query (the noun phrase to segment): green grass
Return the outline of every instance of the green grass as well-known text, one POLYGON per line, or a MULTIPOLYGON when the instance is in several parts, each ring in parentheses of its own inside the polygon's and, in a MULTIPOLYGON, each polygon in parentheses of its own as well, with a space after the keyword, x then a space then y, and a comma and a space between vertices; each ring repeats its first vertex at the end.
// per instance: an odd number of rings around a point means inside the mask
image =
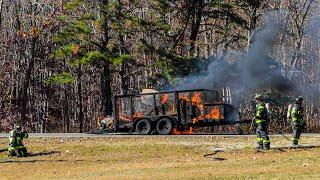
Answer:
MULTIPOLYGON (((320 169, 319 160, 320 148, 298 149, 274 149, 267 152, 257 152, 253 149, 255 137, 203 137, 186 136, 157 137, 133 137, 127 138, 118 137, 108 138, 32 138, 26 140, 25 143, 29 151, 35 154, 42 152, 56 152, 51 154, 24 158, 8 158, 6 152, 0 153, 0 169, 1 179, 179 179, 183 178, 194 179, 299 179, 320 179, 320 169), (225 150, 209 157, 204 157, 205 154, 212 153, 216 148, 225 150)), ((272 137, 272 144, 276 146, 281 146, 291 144, 282 137, 272 137)), ((319 143, 320 137, 315 136, 313 137, 302 137, 302 143, 306 144, 319 143)), ((4 148, 8 141, 4 138, 0 140, 0 148, 4 148)))

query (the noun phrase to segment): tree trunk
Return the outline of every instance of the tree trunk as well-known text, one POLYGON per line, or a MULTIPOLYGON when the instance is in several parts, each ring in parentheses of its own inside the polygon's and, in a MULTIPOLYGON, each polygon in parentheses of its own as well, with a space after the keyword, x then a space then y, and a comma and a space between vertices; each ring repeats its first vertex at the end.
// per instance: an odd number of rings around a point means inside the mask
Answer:
POLYGON ((27 119, 27 115, 26 117, 27 112, 28 94, 28 88, 29 88, 32 71, 34 67, 35 55, 36 37, 32 38, 31 47, 31 56, 28 68, 27 68, 23 84, 21 96, 21 122, 19 123, 25 124, 27 119))
MULTIPOLYGON (((101 77, 101 84, 102 104, 102 109, 106 116, 107 115, 111 115, 112 113, 112 100, 111 81, 111 73, 110 69, 111 67, 110 62, 106 61, 104 61, 103 70, 101 77)), ((101 0, 101 10, 100 10, 103 21, 102 26, 103 32, 103 36, 101 40, 101 44, 102 44, 101 48, 101 52, 105 53, 109 53, 108 52, 107 46, 109 42, 109 32, 108 15, 106 11, 106 9, 108 5, 108 0, 101 0)))
POLYGON ((107 62, 106 62, 103 68, 103 73, 101 78, 102 88, 102 96, 103 104, 102 102, 103 111, 105 114, 106 115, 112 115, 112 99, 111 82, 110 64, 107 62))
POLYGON ((255 32, 256 34, 255 30, 257 27, 258 20, 259 16, 257 14, 257 9, 253 7, 252 8, 251 10, 249 7, 250 12, 249 15, 250 13, 249 24, 249 29, 247 31, 247 52, 249 52, 251 48, 251 46, 253 43, 255 39, 254 40, 255 36, 255 32))
POLYGON ((193 16, 192 19, 191 30, 190 39, 191 41, 190 55, 194 54, 195 50, 195 42, 197 39, 198 34, 202 17, 203 11, 204 2, 203 1, 193 0, 192 4, 190 8, 191 8, 192 16, 193 16))
POLYGON ((4 0, 0 0, 0 33, 2 29, 1 27, 2 25, 2 14, 3 4, 4 0))
POLYGON ((69 94, 68 92, 69 90, 68 85, 66 85, 64 91, 64 99, 63 112, 64 128, 64 132, 68 132, 70 131, 69 124, 70 126, 69 111, 69 107, 68 98, 69 94))
POLYGON ((82 68, 80 64, 78 67, 77 79, 78 93, 77 92, 78 96, 78 100, 79 112, 79 132, 82 133, 83 131, 84 116, 83 111, 83 107, 82 90, 82 83, 81 79, 82 73, 82 68))

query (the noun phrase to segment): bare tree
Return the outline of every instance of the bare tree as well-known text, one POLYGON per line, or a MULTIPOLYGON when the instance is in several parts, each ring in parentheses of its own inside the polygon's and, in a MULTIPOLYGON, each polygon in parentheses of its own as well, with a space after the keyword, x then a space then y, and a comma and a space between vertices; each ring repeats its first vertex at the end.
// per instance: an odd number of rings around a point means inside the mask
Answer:
POLYGON ((0 0, 0 31, 1 29, 2 20, 2 16, 3 4, 4 0, 0 0))

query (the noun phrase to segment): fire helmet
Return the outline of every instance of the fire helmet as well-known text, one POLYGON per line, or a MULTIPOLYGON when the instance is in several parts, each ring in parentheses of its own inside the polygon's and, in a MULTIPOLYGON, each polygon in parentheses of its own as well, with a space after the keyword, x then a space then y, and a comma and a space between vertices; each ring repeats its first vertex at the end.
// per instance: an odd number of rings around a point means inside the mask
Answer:
POLYGON ((297 102, 302 102, 303 100, 302 96, 298 96, 300 97, 296 97, 295 100, 297 102))
POLYGON ((17 130, 21 130, 22 129, 20 125, 15 125, 15 129, 17 130))
POLYGON ((256 94, 255 97, 256 100, 263 100, 263 99, 262 95, 258 94, 256 94))

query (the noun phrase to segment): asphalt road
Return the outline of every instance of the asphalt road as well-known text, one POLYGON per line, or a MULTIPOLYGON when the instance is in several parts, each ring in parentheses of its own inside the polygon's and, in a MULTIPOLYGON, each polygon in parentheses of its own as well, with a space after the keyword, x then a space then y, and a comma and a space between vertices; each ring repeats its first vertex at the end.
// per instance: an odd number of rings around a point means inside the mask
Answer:
MULTIPOLYGON (((101 138, 106 138, 110 137, 114 138, 119 137, 129 137, 127 138, 134 137, 159 137, 178 136, 184 137, 191 136, 204 136, 202 137, 209 136, 220 136, 225 137, 250 136, 256 136, 254 135, 245 135, 225 134, 202 134, 182 135, 140 135, 124 133, 111 133, 99 134, 79 133, 29 133, 29 137, 48 138, 86 138, 90 137, 101 138)), ((302 136, 313 136, 320 137, 320 133, 303 133, 302 136)), ((8 138, 8 134, 2 133, 0 133, 0 138, 8 138)), ((283 135, 279 134, 274 134, 269 136, 273 137, 280 137, 283 135)), ((291 134, 286 134, 284 135, 291 138, 291 134)))

